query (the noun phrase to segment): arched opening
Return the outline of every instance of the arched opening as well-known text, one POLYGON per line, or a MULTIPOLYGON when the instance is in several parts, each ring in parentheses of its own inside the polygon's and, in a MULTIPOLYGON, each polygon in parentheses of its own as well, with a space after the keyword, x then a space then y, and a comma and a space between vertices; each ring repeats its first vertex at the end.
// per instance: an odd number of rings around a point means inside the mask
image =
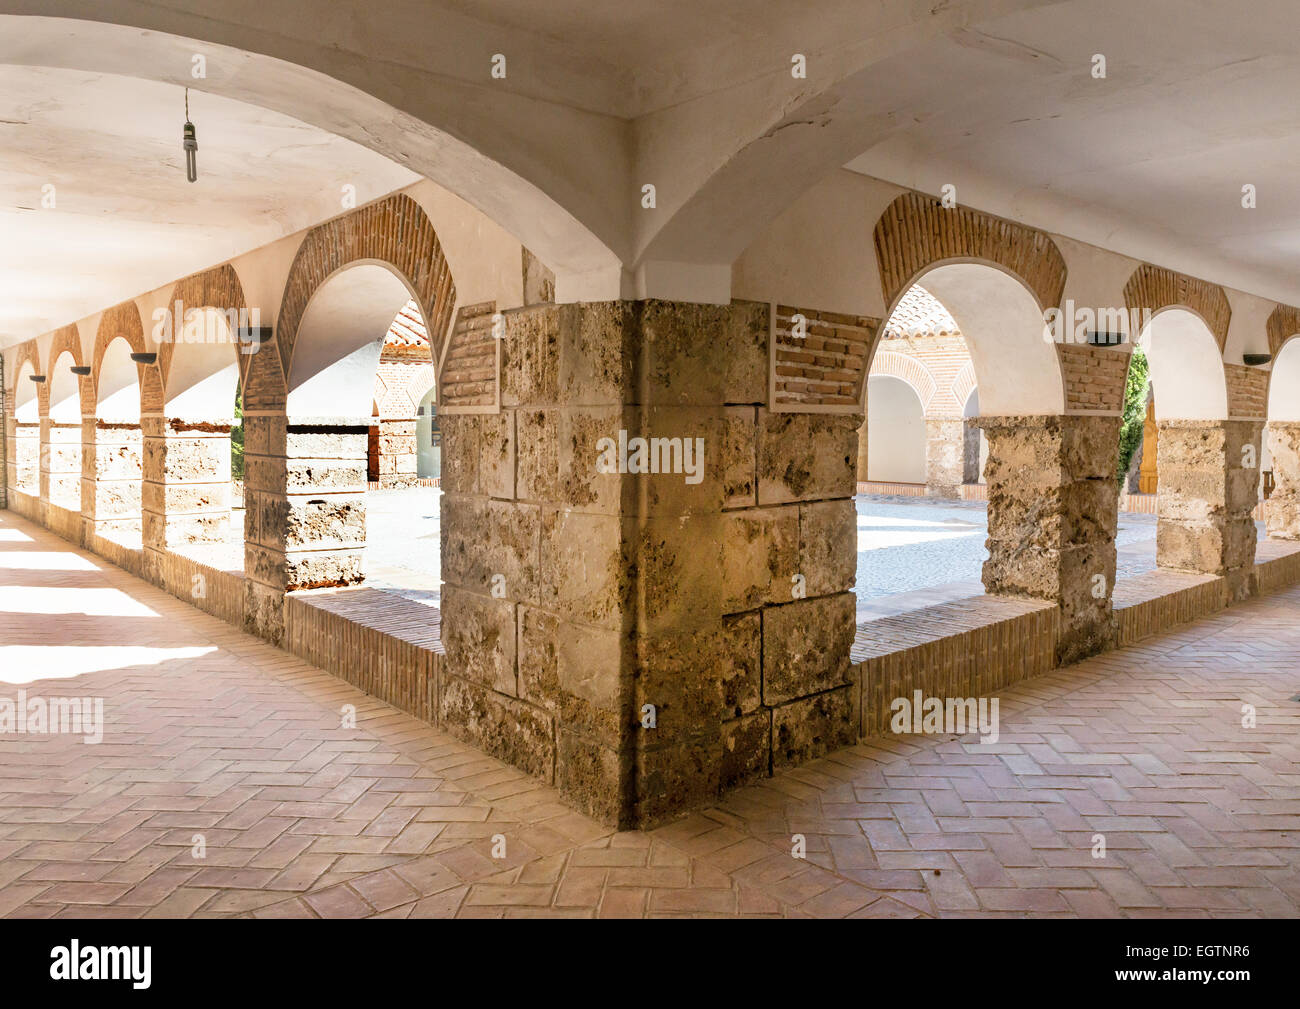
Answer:
POLYGON ((48 496, 50 503, 71 511, 81 511, 82 434, 82 408, 80 388, 81 379, 71 372, 76 363, 73 353, 64 350, 53 363, 48 378, 50 393, 47 464, 49 477, 48 496))
POLYGON ((1144 323, 1137 341, 1147 358, 1153 395, 1152 412, 1156 427, 1156 463, 1157 467, 1155 561, 1160 568, 1228 576, 1234 599, 1247 592, 1254 561, 1255 543, 1260 533, 1252 514, 1258 501, 1262 420, 1237 419, 1230 416, 1227 377, 1219 340, 1199 313, 1181 304, 1160 309, 1144 323))
POLYGON ((886 376, 873 376, 869 378, 868 404, 868 479, 873 482, 900 483, 924 485, 926 473, 925 459, 926 433, 922 402, 914 388, 902 379, 886 376))
POLYGON ((39 495, 40 431, 40 410, 37 383, 33 381, 36 371, 29 359, 19 366, 15 380, 14 390, 12 460, 11 465, 12 475, 11 486, 17 491, 34 497, 39 495))
POLYGON ((965 423, 974 418, 1052 417, 1064 413, 1064 388, 1055 346, 1044 339, 1044 314, 1035 296, 1020 280, 1000 268, 983 262, 949 261, 932 264, 919 272, 894 300, 883 330, 891 338, 878 341, 877 353, 899 353, 893 348, 922 332, 949 335, 958 350, 945 365, 939 353, 931 368, 940 375, 923 413, 919 395, 898 379, 870 378, 867 400, 868 471, 875 475, 883 464, 930 490, 925 501, 859 497, 858 595, 860 620, 981 594, 989 556, 985 538, 1011 535, 1009 527, 999 528, 984 501, 959 499, 962 485, 981 474, 982 432, 965 423), (961 372, 969 364, 980 392, 965 391, 970 376, 961 372))
POLYGON ((1292 336, 1283 343, 1273 362, 1268 391, 1266 456, 1260 463, 1270 478, 1265 508, 1266 534, 1275 539, 1300 540, 1300 337, 1292 336))
POLYGON ((1198 314, 1186 308, 1170 307, 1154 314, 1141 330, 1138 341, 1148 360, 1152 387, 1161 390, 1154 412, 1156 420, 1222 420, 1228 416, 1226 384, 1222 356, 1212 332, 1198 314))
POLYGON ((93 521, 93 533, 131 548, 141 548, 143 457, 140 384, 138 366, 131 358, 132 347, 124 337, 116 337, 106 345, 98 370, 96 388, 96 418, 93 461, 88 471, 93 472, 94 490, 92 509, 86 516, 93 521))
POLYGON ((354 584, 364 580, 372 587, 395 591, 427 603, 438 599, 438 489, 418 484, 418 404, 408 387, 413 369, 432 369, 432 352, 423 316, 406 280, 386 264, 362 262, 336 272, 317 288, 304 310, 294 342, 288 382, 288 437, 291 472, 303 474, 301 494, 291 494, 289 502, 329 522, 330 536, 314 548, 339 584, 354 584))
POLYGON ((174 550, 223 569, 237 570, 242 567, 242 523, 232 520, 232 433, 238 407, 239 361, 236 337, 231 327, 232 313, 209 306, 186 308, 183 319, 176 322, 177 329, 167 367, 163 412, 151 478, 160 484, 150 503, 158 514, 150 521, 162 525, 157 548, 174 550))

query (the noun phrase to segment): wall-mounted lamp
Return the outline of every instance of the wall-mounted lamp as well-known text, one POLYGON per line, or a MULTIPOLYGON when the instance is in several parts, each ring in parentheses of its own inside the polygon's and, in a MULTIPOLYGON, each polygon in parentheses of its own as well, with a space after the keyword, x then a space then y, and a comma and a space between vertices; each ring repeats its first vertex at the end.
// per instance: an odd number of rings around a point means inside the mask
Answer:
POLYGON ((154 352, 132 352, 130 355, 131 360, 140 364, 152 365, 156 362, 157 354, 154 352))
POLYGON ((37 383, 43 383, 47 380, 45 375, 32 374, 28 376, 32 382, 37 383))
POLYGON ((1088 344, 1094 346, 1113 346, 1122 344, 1126 342, 1126 335, 1121 332, 1116 332, 1089 330, 1086 335, 1088 344))
POLYGON ((1269 363, 1272 359, 1272 353, 1243 353, 1243 361, 1246 365, 1253 366, 1259 366, 1269 363))
POLYGON ((194 124, 189 120, 188 101, 188 88, 185 88, 185 114, 186 120, 183 127, 183 149, 185 153, 187 178, 190 183, 194 183, 197 179, 197 169, 196 162, 197 142, 194 124))
POLYGON ((86 365, 73 365, 70 369, 72 374, 83 377, 91 375, 91 367, 86 365))

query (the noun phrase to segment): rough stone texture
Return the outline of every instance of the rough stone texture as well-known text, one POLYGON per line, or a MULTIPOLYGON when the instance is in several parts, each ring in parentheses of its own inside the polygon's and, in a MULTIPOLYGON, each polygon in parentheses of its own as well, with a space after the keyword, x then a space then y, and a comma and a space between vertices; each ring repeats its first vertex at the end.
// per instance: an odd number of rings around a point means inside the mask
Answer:
POLYGON ((926 417, 926 491, 929 496, 941 498, 958 498, 965 473, 965 422, 959 419, 926 417))
POLYGON ((1114 634, 1111 600, 1116 570, 1115 538, 1118 520, 1118 485, 1116 474, 1120 417, 1090 416, 981 417, 977 422, 988 438, 989 454, 985 472, 988 488, 988 558, 982 576, 988 593, 1050 600, 1062 608, 1057 662, 1070 662, 1110 647, 1114 634))
POLYGON ((143 439, 140 425, 110 424, 93 420, 83 421, 82 477, 81 481, 82 501, 81 510, 86 523, 86 535, 92 537, 108 532, 128 532, 140 529, 142 510, 143 439))
POLYGON ((1300 540, 1300 422, 1287 422, 1271 421, 1268 425, 1268 445, 1271 456, 1275 485, 1265 505, 1266 526, 1269 537, 1279 539, 1300 540))
POLYGON ((143 447, 142 534, 146 567, 151 573, 160 570, 160 556, 176 546, 200 542, 224 542, 227 537, 231 514, 230 452, 230 424, 209 422, 193 423, 155 416, 142 418, 143 447))
POLYGON ((520 739, 506 758, 534 770, 553 756, 553 780, 571 803, 609 823, 649 825, 711 800, 722 790, 772 770, 774 711, 781 713, 784 760, 805 759, 851 739, 847 686, 854 623, 855 471, 860 415, 777 413, 768 410, 768 308, 763 305, 700 306, 653 302, 535 306, 505 315, 499 413, 443 415, 443 638, 448 676, 466 686, 441 706, 446 730, 501 754, 504 737, 520 739), (621 434, 660 448, 658 472, 598 468, 603 438, 617 445, 621 434), (684 445, 699 446, 698 469, 685 467, 684 445))
POLYGON ((1158 423, 1159 479, 1157 494, 1157 560, 1160 567, 1225 576, 1228 581, 1231 600, 1239 600, 1254 592, 1253 566, 1257 534, 1252 515, 1259 498, 1259 460, 1263 420, 1194 421, 1164 420, 1158 423))
POLYGON ((41 421, 41 494, 43 501, 70 510, 79 511, 81 504, 81 449, 82 423, 62 424, 47 420, 41 421))

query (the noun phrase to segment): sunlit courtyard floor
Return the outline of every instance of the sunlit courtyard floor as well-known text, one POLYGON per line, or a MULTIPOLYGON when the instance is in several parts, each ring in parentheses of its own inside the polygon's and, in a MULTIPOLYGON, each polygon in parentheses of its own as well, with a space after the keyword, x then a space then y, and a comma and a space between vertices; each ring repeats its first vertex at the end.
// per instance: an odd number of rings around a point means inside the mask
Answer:
MULTIPOLYGON (((919 498, 858 495, 857 500, 857 620, 861 622, 982 593, 981 567, 986 558, 987 506, 985 502, 941 501, 919 498)), ((372 491, 366 495, 367 540, 364 561, 367 585, 434 607, 440 599, 440 489, 420 488, 372 491)), ((1155 569, 1156 516, 1122 512, 1119 517, 1117 578, 1124 579, 1155 569)), ((242 513, 236 513, 229 543, 185 548, 187 556, 234 571, 242 568, 242 513)))

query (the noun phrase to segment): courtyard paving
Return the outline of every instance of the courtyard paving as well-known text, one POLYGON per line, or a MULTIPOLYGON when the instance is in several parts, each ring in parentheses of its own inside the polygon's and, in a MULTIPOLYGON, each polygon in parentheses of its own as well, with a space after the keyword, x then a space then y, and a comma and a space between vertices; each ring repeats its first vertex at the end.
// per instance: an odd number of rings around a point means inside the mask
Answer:
POLYGON ((1001 694, 1001 739, 995 745, 949 736, 874 739, 736 792, 714 807, 648 832, 615 832, 564 807, 554 790, 5 512, 0 512, 0 698, 102 697, 106 729, 98 745, 72 735, 0 734, 0 915, 15 917, 222 916, 394 917, 635 916, 1297 916, 1300 900, 1300 588, 1255 600, 1132 647, 1024 683, 1001 694), (1242 728, 1242 704, 1254 705, 1256 728, 1242 728), (803 836, 807 858, 791 857, 795 834, 803 836), (1105 858, 1092 854, 1104 834, 1105 858))

